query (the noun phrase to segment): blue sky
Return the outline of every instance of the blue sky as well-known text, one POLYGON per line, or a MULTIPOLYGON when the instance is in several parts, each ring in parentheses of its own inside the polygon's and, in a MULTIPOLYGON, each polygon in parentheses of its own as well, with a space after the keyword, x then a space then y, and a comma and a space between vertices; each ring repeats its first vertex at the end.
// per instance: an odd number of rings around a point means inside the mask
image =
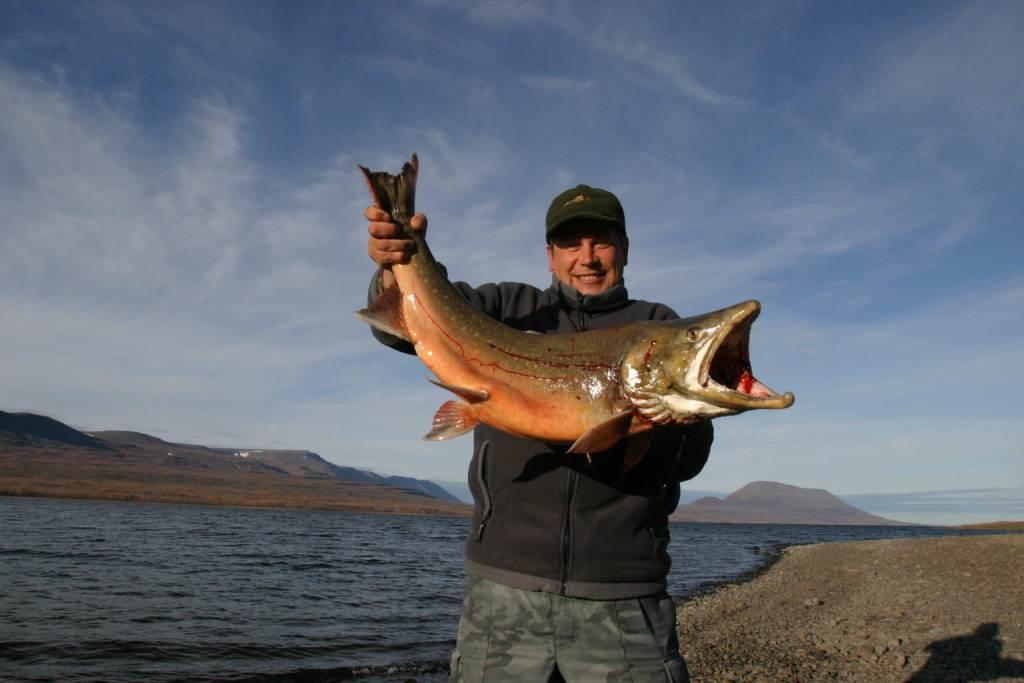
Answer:
POLYGON ((418 207, 430 217, 429 241, 454 278, 476 283, 501 280, 548 283, 541 222, 551 196, 579 182, 608 187, 623 199, 632 243, 626 279, 631 294, 693 314, 757 297, 764 307, 751 339, 754 370, 769 385, 798 395, 793 409, 719 419, 713 458, 693 488, 730 492, 753 479, 928 503, 899 517, 911 521, 960 522, 1023 516, 1024 269, 1021 265, 1024 167, 1024 6, 1017 2, 841 3, 793 2, 679 3, 422 1, 398 3, 150 2, 0 2, 0 388, 0 409, 37 411, 88 429, 136 429, 168 439, 218 445, 310 449, 337 463, 438 480, 462 480, 471 442, 420 442, 445 392, 427 383, 421 363, 377 346, 351 312, 362 306, 370 271, 362 211, 369 201, 355 164, 394 170, 415 150, 422 160, 418 207))

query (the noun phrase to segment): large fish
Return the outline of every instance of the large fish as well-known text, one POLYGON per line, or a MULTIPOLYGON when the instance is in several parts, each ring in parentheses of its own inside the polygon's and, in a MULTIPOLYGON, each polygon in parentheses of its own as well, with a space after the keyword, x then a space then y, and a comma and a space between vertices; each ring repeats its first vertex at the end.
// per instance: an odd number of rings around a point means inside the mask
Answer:
POLYGON ((459 436, 482 422, 513 434, 552 443, 570 444, 568 452, 588 455, 608 450, 623 438, 631 437, 625 463, 631 467, 645 452, 652 428, 669 424, 685 424, 755 409, 789 407, 795 401, 792 393, 779 394, 753 377, 749 359, 749 333, 761 305, 749 300, 711 313, 679 320, 638 322, 608 329, 566 334, 539 335, 515 330, 472 308, 440 270, 421 233, 408 226, 413 213, 418 160, 415 154, 397 176, 360 167, 375 202, 398 223, 415 246, 408 263, 391 266, 397 285, 385 290, 372 306, 355 314, 371 326, 411 342, 420 360, 439 378, 435 383, 462 398, 442 404, 425 439, 438 440, 459 436))

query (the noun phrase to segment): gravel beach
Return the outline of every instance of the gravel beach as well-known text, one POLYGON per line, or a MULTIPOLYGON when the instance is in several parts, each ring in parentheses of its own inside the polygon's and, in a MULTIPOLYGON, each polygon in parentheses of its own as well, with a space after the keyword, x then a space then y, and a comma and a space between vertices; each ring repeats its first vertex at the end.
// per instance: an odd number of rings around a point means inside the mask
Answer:
POLYGON ((694 682, 767 681, 848 681, 885 682, 1024 681, 1024 534, 839 543, 790 547, 769 570, 747 583, 726 586, 682 603, 678 610, 680 643, 694 682))

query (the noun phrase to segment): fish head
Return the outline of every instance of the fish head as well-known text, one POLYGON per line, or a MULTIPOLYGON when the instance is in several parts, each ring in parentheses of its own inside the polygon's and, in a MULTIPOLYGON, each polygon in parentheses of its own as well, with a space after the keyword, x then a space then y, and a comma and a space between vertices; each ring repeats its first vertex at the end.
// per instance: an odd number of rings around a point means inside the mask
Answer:
POLYGON ((620 379, 623 393, 642 419, 654 424, 684 424, 756 409, 778 409, 790 407, 795 399, 791 391, 781 395, 753 377, 749 357, 750 328, 760 311, 760 303, 752 300, 703 315, 661 323, 652 323, 626 353, 620 366, 620 379))

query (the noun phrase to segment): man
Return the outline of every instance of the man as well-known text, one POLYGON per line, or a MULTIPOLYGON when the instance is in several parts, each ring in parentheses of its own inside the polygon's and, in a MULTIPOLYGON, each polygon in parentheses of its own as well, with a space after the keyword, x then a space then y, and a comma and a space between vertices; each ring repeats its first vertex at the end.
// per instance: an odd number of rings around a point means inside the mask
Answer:
MULTIPOLYGON (((675 608, 664 583, 670 566, 667 517, 679 501, 679 482, 696 476, 708 458, 713 432, 709 421, 690 426, 657 428, 648 452, 634 468, 623 471, 623 444, 591 457, 565 454, 566 446, 516 437, 486 425, 476 427, 468 480, 476 504, 466 551, 467 585, 456 648, 453 653, 451 681, 481 682, 608 681, 656 682, 689 680, 676 637, 675 608)), ((629 246, 623 209, 617 197, 605 190, 580 184, 556 196, 546 215, 547 258, 553 284, 545 291, 522 283, 454 285, 473 306, 512 327, 541 333, 576 332, 644 320, 667 320, 679 317, 665 305, 629 299, 623 281, 629 246)), ((363 213, 369 221, 369 256, 379 267, 370 285, 370 301, 394 281, 390 265, 406 262, 412 244, 384 211, 372 206, 363 213)), ((374 330, 379 341, 399 350, 413 352, 409 343, 374 330)), ((418 213, 412 220, 412 228, 426 230, 426 217, 418 213)))

